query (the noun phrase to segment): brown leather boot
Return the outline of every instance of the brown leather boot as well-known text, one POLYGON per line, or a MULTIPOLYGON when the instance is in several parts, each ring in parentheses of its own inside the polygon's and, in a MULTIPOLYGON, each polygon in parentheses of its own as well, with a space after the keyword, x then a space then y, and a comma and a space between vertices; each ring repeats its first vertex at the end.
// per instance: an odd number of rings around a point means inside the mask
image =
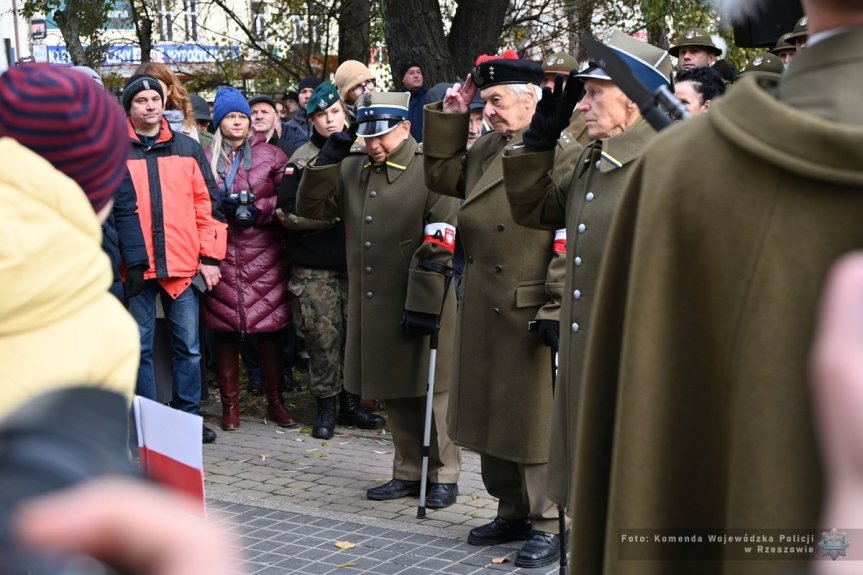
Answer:
POLYGON ((292 415, 286 408, 283 403, 281 387, 283 372, 282 346, 280 339, 276 338, 263 337, 258 339, 258 345, 269 415, 276 424, 282 427, 293 427, 297 424, 292 415))
POLYGON ((221 423, 221 429, 228 431, 235 430, 240 426, 239 411, 239 341, 221 340, 217 339, 214 346, 215 354, 215 365, 223 412, 221 423))

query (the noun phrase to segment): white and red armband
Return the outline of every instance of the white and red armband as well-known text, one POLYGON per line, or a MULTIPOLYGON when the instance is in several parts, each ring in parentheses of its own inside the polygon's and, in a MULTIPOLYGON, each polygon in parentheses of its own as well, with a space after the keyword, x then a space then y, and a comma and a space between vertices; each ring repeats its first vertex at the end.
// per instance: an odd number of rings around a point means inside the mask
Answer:
POLYGON ((553 246, 553 250, 555 254, 566 255, 566 240, 567 242, 566 229, 564 228, 562 229, 556 230, 554 238, 553 246))
POLYGON ((455 227, 446 223, 441 222, 437 223, 431 223, 424 226, 424 243, 431 243, 440 246, 448 251, 453 254, 455 246, 455 237, 456 231, 455 227))

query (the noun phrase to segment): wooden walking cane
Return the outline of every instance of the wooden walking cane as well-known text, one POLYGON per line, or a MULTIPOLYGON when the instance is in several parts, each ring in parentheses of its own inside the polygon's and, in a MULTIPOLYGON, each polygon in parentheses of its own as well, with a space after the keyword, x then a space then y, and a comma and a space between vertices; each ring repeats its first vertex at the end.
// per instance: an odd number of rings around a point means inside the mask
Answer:
POLYGON ((422 457, 420 495, 417 512, 417 518, 421 519, 427 517, 425 508, 428 480, 427 476, 430 445, 431 424, 433 412, 433 399, 435 383, 435 369, 441 318, 453 274, 452 268, 434 260, 421 260, 419 268, 442 274, 444 278, 444 288, 440 311, 435 318, 435 326, 430 336, 430 354, 425 414, 422 457))

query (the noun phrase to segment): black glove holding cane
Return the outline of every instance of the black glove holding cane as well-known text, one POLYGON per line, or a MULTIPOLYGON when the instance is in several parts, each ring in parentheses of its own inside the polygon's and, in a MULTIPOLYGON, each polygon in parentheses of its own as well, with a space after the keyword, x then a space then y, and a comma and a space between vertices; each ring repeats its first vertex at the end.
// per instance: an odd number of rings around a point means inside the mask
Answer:
POLYGON ((330 135, 320 152, 315 163, 318 166, 325 166, 337 164, 348 156, 357 136, 358 124, 354 121, 347 130, 336 132, 330 135))
POLYGON ((536 332, 543 344, 549 347, 556 353, 559 349, 559 336, 560 326, 559 321, 553 320, 536 320, 536 332))
POLYGON ((572 114, 581 96, 583 89, 583 84, 581 80, 575 77, 578 72, 573 70, 569 75, 564 89, 564 79, 561 74, 556 77, 553 91, 549 87, 543 88, 543 95, 537 105, 529 127, 523 135, 523 141, 526 148, 532 151, 545 151, 554 149, 562 131, 569 126, 572 114))
POLYGON ((431 335, 436 328, 436 314, 432 314, 428 313, 405 310, 401 320, 401 325, 403 333, 411 335, 421 335, 419 336, 431 335))

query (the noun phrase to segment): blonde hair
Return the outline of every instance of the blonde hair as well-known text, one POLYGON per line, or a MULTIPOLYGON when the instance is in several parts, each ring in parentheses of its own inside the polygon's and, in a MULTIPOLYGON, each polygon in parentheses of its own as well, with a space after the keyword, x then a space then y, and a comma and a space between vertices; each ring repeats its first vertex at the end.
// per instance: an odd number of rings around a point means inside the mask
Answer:
POLYGON ((170 88, 170 93, 165 93, 165 109, 171 109, 182 111, 184 117, 183 124, 196 129, 192 106, 188 96, 188 93, 177 76, 164 64, 156 62, 147 62, 139 65, 133 74, 144 74, 152 76, 163 83, 170 88))

